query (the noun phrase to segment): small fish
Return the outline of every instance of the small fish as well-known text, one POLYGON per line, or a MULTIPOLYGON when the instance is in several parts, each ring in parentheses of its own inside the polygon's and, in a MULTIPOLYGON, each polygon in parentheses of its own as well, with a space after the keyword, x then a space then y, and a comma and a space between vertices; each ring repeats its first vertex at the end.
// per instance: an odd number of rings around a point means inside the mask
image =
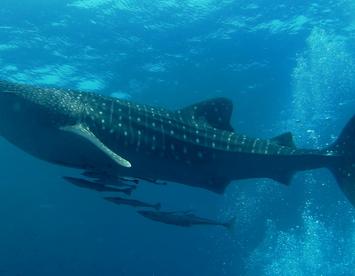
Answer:
POLYGON ((78 187, 86 189, 94 190, 100 192, 118 192, 123 193, 127 195, 131 195, 132 192, 135 187, 120 189, 103 185, 102 184, 90 181, 81 178, 71 177, 66 176, 62 178, 64 179, 68 182, 78 187))
POLYGON ((190 227, 194 225, 213 225, 222 226, 230 230, 232 229, 235 222, 235 218, 234 218, 227 222, 220 222, 213 220, 196 216, 189 211, 185 212, 171 212, 149 211, 138 211, 139 214, 151 220, 157 221, 163 223, 173 225, 184 227, 190 227))
POLYGON ((153 184, 160 185, 164 186, 167 185, 167 182, 157 180, 148 178, 139 178, 142 180, 153 184))
POLYGON ((105 197, 104 199, 118 205, 127 205, 135 207, 153 208, 158 211, 159 210, 161 209, 161 204, 159 203, 155 204, 151 204, 136 200, 132 199, 128 199, 117 197, 105 197))
POLYGON ((132 187, 132 185, 126 183, 132 183, 136 185, 140 184, 138 179, 125 178, 114 176, 104 172, 94 171, 85 171, 81 174, 86 177, 95 179, 95 182, 98 183, 105 185, 116 186, 121 186, 132 187))

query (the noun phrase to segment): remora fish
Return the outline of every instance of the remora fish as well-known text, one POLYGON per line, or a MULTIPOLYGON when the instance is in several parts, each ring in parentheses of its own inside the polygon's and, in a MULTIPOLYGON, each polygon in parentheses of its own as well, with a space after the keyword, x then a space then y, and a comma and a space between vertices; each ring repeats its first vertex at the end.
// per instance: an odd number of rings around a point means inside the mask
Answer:
POLYGON ((49 162, 87 170, 107 171, 116 176, 172 181, 199 187, 221 194, 232 180, 252 178, 270 178, 288 185, 294 172, 325 167, 333 172, 342 190, 354 206, 355 204, 355 115, 347 124, 337 141, 331 146, 321 150, 297 149, 289 132, 269 140, 248 137, 235 132, 229 123, 233 108, 231 101, 223 98, 213 99, 175 111, 171 111, 164 109, 99 95, 68 90, 42 88, 5 82, 0 82, 0 134, 7 140, 29 153, 49 162))
POLYGON ((124 193, 127 195, 131 195, 132 191, 135 187, 131 188, 118 189, 118 188, 111 187, 90 181, 80 178, 70 177, 66 176, 62 178, 76 186, 81 188, 93 190, 100 192, 115 192, 124 193))
POLYGON ((132 199, 128 199, 117 197, 105 197, 104 199, 111 202, 116 204, 117 205, 127 205, 135 207, 153 208, 160 211, 161 205, 160 203, 155 204, 151 204, 136 200, 132 199))
POLYGON ((185 227, 190 227, 194 225, 213 225, 222 226, 230 229, 233 227, 235 220, 234 218, 227 222, 220 222, 205 218, 199 217, 189 212, 171 212, 149 211, 138 211, 139 214, 151 220, 157 221, 163 223, 168 224, 185 227))
POLYGON ((128 185, 124 182, 129 182, 138 185, 140 180, 141 180, 158 185, 164 185, 168 184, 164 182, 160 182, 157 180, 143 178, 137 179, 124 178, 111 175, 108 174, 104 172, 86 171, 85 171, 81 174, 87 177, 96 179, 98 182, 103 183, 110 183, 106 185, 121 186, 128 185))
POLYGON ((99 183, 105 185, 115 186, 134 187, 139 184, 139 180, 138 179, 134 179, 122 178, 116 176, 112 176, 102 172, 88 171, 83 171, 82 175, 89 178, 93 178, 95 183, 99 183), (135 185, 129 184, 127 183, 132 183, 135 185))

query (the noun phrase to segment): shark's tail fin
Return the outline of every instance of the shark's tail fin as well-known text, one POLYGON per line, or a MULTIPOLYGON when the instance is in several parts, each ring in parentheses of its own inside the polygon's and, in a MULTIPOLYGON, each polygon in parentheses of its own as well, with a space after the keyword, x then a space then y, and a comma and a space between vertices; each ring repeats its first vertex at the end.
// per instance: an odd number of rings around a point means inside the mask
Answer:
POLYGON ((355 207, 355 116, 353 116, 343 130, 338 139, 332 146, 327 149, 330 150, 341 156, 340 161, 335 164, 333 164, 330 168, 335 176, 341 189, 353 206, 355 207))

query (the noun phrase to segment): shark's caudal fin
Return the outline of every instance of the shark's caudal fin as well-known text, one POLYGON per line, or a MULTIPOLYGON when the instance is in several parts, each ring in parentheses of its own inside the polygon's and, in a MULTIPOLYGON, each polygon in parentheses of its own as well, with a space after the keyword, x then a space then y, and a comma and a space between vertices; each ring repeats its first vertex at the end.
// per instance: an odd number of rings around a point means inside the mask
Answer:
POLYGON ((355 207, 355 115, 352 118, 343 130, 338 139, 328 150, 331 150, 342 156, 341 161, 336 164, 330 167, 336 178, 341 189, 354 207, 355 207))

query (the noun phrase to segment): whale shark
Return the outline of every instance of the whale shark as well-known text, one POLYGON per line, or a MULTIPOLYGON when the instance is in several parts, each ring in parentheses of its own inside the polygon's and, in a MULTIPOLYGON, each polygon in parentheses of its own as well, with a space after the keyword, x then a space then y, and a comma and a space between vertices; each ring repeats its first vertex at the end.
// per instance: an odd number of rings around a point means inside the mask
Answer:
POLYGON ((233 110, 233 104, 229 99, 223 98, 210 99, 178 110, 171 110, 93 93, 65 89, 37 87, 31 85, 0 81, 0 135, 10 142, 33 156, 52 163, 88 171, 100 172, 104 175, 173 182, 201 188, 220 194, 224 192, 229 183, 234 180, 260 178, 269 178, 286 185, 290 184, 292 177, 296 172, 321 168, 328 168, 333 172, 341 189, 355 207, 355 116, 351 118, 334 144, 322 149, 301 149, 296 146, 290 132, 268 139, 264 139, 249 137, 234 130, 230 121, 233 110))

